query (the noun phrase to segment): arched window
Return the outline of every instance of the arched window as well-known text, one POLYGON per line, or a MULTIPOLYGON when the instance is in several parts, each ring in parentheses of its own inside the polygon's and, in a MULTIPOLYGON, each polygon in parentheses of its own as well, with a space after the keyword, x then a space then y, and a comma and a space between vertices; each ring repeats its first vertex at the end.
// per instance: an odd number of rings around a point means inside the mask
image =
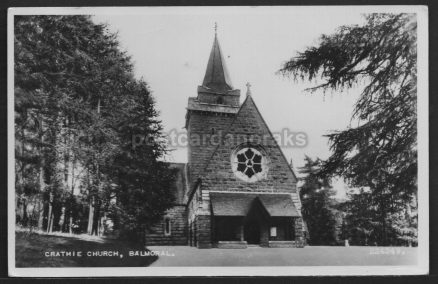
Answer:
POLYGON ((164 234, 167 236, 171 235, 171 219, 169 217, 165 217, 164 222, 164 234))
POLYGON ((218 97, 216 101, 217 104, 223 104, 223 98, 222 97, 218 97))

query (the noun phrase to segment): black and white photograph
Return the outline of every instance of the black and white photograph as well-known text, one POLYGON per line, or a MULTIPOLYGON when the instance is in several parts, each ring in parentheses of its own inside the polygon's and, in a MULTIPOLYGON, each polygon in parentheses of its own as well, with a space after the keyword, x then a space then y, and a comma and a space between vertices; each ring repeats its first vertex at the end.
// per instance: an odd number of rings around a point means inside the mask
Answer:
POLYGON ((428 10, 426 6, 242 6, 238 7, 140 7, 10 8, 8 14, 8 252, 10 276, 32 277, 125 276, 394 275, 427 274, 429 269, 428 56, 428 10))

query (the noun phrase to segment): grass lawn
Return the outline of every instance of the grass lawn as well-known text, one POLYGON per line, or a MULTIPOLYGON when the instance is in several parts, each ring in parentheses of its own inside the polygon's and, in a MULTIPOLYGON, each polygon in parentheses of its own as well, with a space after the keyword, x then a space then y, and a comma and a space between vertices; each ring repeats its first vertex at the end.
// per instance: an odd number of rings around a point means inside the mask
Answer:
POLYGON ((145 251, 144 247, 138 244, 130 244, 116 240, 80 235, 49 235, 20 231, 16 233, 16 267, 137 267, 148 266, 158 258, 157 256, 129 256, 129 251, 145 251), (60 256, 61 252, 73 252, 82 251, 81 256, 60 256), (102 254, 102 252, 107 252, 107 256, 90 256, 86 254, 98 253, 102 254))

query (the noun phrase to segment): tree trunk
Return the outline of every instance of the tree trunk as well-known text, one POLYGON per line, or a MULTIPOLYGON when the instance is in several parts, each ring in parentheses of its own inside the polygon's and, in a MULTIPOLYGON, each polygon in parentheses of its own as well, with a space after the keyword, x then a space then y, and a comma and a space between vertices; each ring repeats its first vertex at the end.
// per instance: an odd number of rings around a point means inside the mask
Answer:
POLYGON ((385 247, 387 244, 387 233, 386 214, 384 209, 382 207, 381 212, 381 217, 382 235, 382 243, 385 247))
POLYGON ((40 193, 37 200, 38 207, 37 205, 38 215, 38 222, 37 224, 38 230, 43 230, 44 212, 44 207, 42 193, 40 193))
POLYGON ((99 235, 100 221, 100 204, 99 200, 95 200, 94 207, 94 217, 92 229, 92 235, 99 235))
POLYGON ((64 205, 61 209, 61 213, 58 224, 59 224, 60 231, 63 232, 65 229, 65 208, 64 205))
MULTIPOLYGON (((24 157, 25 155, 25 139, 24 126, 22 126, 21 131, 22 142, 21 149, 21 156, 24 157)), ((21 186, 23 187, 25 183, 24 178, 24 171, 25 165, 23 161, 22 160, 20 167, 20 176, 21 186)))
POLYGON ((27 205, 27 197, 24 197, 22 200, 22 215, 23 213, 22 221, 22 225, 25 227, 27 227, 28 222, 27 205))
POLYGON ((50 233, 52 232, 53 224, 53 220, 52 205, 50 204, 49 206, 48 219, 47 232, 50 233))
MULTIPOLYGON (((71 171, 71 181, 70 196, 71 194, 69 213, 69 233, 72 234, 73 220, 73 214, 74 196, 74 192, 76 180, 75 176, 76 160, 76 156, 74 151, 70 154, 72 155, 69 167, 70 167, 71 171)), ((70 142, 73 146, 75 143, 75 137, 74 133, 71 133, 70 127, 69 129, 69 136, 70 142)))
POLYGON ((94 218, 94 196, 92 196, 90 200, 89 207, 89 211, 88 226, 87 233, 91 235, 92 235, 93 224, 94 218))
POLYGON ((70 210, 69 225, 69 234, 71 234, 74 232, 72 231, 73 223, 72 210, 70 210))
POLYGON ((47 232, 50 233, 52 232, 53 226, 53 193, 50 193, 49 200, 48 220, 47 225, 47 232))
MULTIPOLYGON (((94 208, 90 208, 90 212, 93 212, 90 216, 91 223, 90 230, 90 234, 93 235, 98 235, 99 219, 99 210, 97 209, 99 205, 99 200, 96 200, 95 195, 93 195, 92 200, 92 206, 94 208)), ((99 162, 96 158, 95 163, 96 161, 96 176, 98 192, 100 192, 100 177, 99 162)), ((99 97, 97 105, 97 113, 100 114, 101 105, 101 101, 99 97)))
POLYGON ((104 212, 103 215, 100 220, 101 220, 100 223, 99 236, 103 236, 105 233, 105 225, 107 217, 106 216, 106 212, 104 212))
POLYGON ((54 216, 53 211, 52 211, 50 220, 49 233, 52 233, 53 231, 54 216))
POLYGON ((39 212, 38 213, 38 229, 43 231, 44 209, 43 202, 44 198, 43 195, 46 186, 44 180, 44 164, 45 158, 44 160, 43 146, 44 140, 43 133, 44 129, 43 124, 43 120, 40 116, 39 119, 40 124, 39 135, 40 144, 39 149, 40 158, 39 175, 39 189, 38 208, 39 212))
POLYGON ((74 195, 74 165, 73 163, 71 170, 72 168, 72 181, 70 197, 69 217, 69 220, 68 225, 69 229, 68 230, 70 234, 72 234, 73 218, 73 213, 74 195))

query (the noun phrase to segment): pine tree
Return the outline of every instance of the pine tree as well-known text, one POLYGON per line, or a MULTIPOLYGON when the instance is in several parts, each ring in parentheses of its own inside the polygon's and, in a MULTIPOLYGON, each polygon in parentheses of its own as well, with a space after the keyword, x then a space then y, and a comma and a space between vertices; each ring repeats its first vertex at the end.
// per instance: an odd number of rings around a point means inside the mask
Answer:
POLYGON ((383 244, 389 244, 392 232, 391 219, 395 210, 405 210, 399 204, 408 204, 416 194, 417 188, 417 125, 416 102, 417 70, 417 52, 416 48, 417 26, 415 14, 371 14, 366 16, 364 25, 342 26, 333 35, 322 35, 317 46, 311 46, 284 64, 280 72, 287 76, 321 82, 308 91, 326 90, 339 91, 355 87, 362 92, 354 107, 352 119, 356 125, 328 135, 331 146, 332 155, 323 163, 321 174, 326 175, 341 176, 354 188, 369 188, 371 200, 378 210, 378 219, 373 220, 379 223, 377 230, 383 244))
POLYGON ((151 225, 161 217, 164 209, 168 209, 172 203, 174 198, 169 190, 175 178, 175 172, 169 169, 168 165, 158 160, 166 153, 162 131, 162 127, 155 109, 155 103, 146 84, 140 80, 139 84, 130 84, 129 96, 125 97, 126 109, 118 114, 118 118, 115 125, 120 136, 120 146, 119 151, 110 167, 106 167, 106 171, 110 172, 114 179, 117 204, 113 210, 120 212, 118 225, 125 232, 129 233, 124 235, 130 238, 139 236, 144 240, 144 233, 147 226, 151 225), (145 137, 144 142, 140 145, 133 144, 133 137, 139 135, 145 137))
POLYGON ((303 218, 307 225, 309 241, 309 245, 333 245, 337 243, 336 228, 335 230, 336 222, 331 199, 334 194, 328 178, 321 178, 317 175, 320 169, 321 160, 317 159, 313 160, 307 156, 305 158, 305 165, 299 169, 300 173, 306 175, 302 179, 303 183, 300 189, 300 197, 302 204, 302 210, 303 218))
POLYGON ((411 200, 408 204, 398 198, 394 198, 393 194, 388 192, 386 194, 377 196, 370 189, 362 188, 357 191, 352 191, 347 194, 348 199, 341 205, 341 209, 344 213, 344 217, 342 229, 341 238, 349 240, 352 245, 378 245, 382 246, 393 245, 400 245, 407 246, 417 244, 417 221, 415 200, 411 200))
MULTIPOLYGON (((43 208, 44 222, 38 221, 40 228, 48 231, 59 230, 70 232, 81 230, 93 234, 101 234, 104 230, 105 220, 112 200, 124 200, 120 195, 127 190, 121 186, 123 179, 127 185, 130 180, 117 173, 114 167, 142 166, 134 171, 144 178, 143 183, 133 183, 140 187, 154 181, 154 185, 149 187, 148 197, 137 201, 143 205, 132 212, 128 203, 124 202, 115 219, 127 214, 134 218, 138 228, 144 227, 142 216, 150 214, 155 219, 169 206, 169 187, 165 186, 171 182, 172 174, 166 165, 157 161, 166 149, 158 142, 162 131, 147 84, 135 79, 132 73, 133 67, 130 57, 120 49, 116 34, 109 33, 105 25, 94 24, 89 16, 15 16, 15 71, 16 153, 16 176, 17 199, 26 209, 29 196, 36 196, 45 204, 35 208, 43 208), (150 148, 143 148, 146 152, 133 155, 127 144, 135 134, 150 134, 150 148), (86 223, 89 229, 76 227, 78 223, 86 223), (83 217, 82 208, 89 216, 84 220, 75 220, 83 217), (137 128, 129 130, 134 124, 137 128), (125 164, 120 163, 120 156, 125 164)), ((18 216, 23 215, 20 221, 26 225, 27 214, 17 212, 18 216)), ((130 175, 133 181, 137 181, 136 175, 130 175)))

